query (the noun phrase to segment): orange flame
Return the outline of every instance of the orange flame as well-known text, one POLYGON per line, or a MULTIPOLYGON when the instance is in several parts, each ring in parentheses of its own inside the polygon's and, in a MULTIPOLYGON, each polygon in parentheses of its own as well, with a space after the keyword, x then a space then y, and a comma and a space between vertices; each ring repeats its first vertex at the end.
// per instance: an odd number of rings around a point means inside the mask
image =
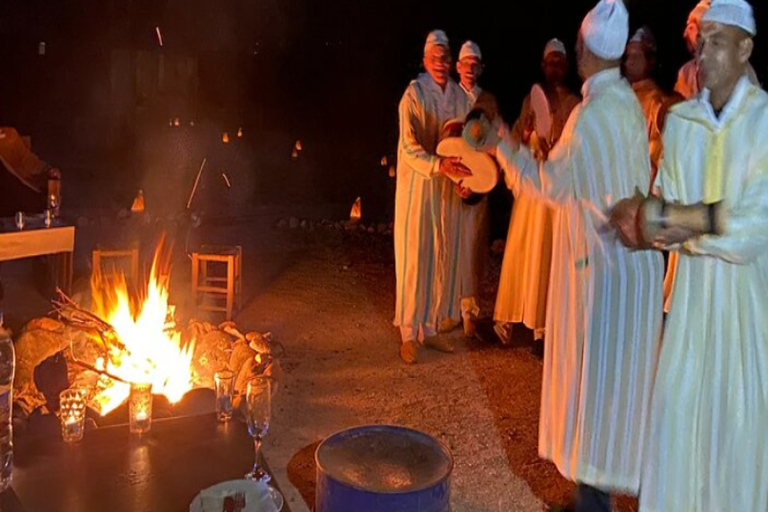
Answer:
POLYGON ((168 304, 169 265, 168 256, 161 260, 163 245, 162 240, 154 257, 149 280, 143 288, 132 295, 123 275, 115 275, 106 280, 99 269, 94 269, 91 281, 94 312, 113 326, 122 347, 111 346, 107 362, 102 359, 96 362, 97 369, 104 370, 126 382, 122 382, 109 378, 102 378, 93 403, 103 416, 116 408, 128 398, 130 389, 129 383, 151 383, 154 394, 164 394, 171 403, 176 403, 193 387, 192 362, 194 343, 182 344, 180 331, 176 329, 173 306, 168 304))

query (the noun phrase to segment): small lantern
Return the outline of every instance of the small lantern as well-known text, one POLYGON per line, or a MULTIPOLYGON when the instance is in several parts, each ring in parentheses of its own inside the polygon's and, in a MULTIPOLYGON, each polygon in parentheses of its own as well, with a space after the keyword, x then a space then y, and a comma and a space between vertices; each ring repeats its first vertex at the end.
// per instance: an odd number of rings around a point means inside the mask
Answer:
POLYGON ((240 126, 237 133, 237 137, 240 138, 244 137, 243 136, 243 128, 241 127, 240 126))
POLYGON ((381 159, 381 166, 383 167, 387 167, 388 164, 388 160, 386 156, 383 156, 381 159))
POLYGON ((137 195, 134 200, 131 207, 131 213, 143 213, 145 208, 145 203, 143 194, 143 190, 139 189, 137 195))
POLYGON ((361 220, 362 213, 361 210, 361 199, 359 196, 354 203, 351 210, 350 215, 350 220, 356 222, 361 220))
POLYGON ((302 144, 300 140, 297 140, 295 144, 295 150, 298 151, 302 151, 302 144))
POLYGON ((230 140, 229 137, 228 132, 224 132, 222 136, 222 141, 224 144, 228 144, 230 140))

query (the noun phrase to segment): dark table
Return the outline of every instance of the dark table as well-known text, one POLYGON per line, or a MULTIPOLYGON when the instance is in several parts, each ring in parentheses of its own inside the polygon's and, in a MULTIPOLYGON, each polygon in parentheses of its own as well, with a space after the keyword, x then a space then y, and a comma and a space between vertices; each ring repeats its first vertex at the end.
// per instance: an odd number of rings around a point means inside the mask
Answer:
MULTIPOLYGON (((186 512, 191 501, 200 490, 222 481, 241 478, 251 469, 253 462, 253 443, 243 422, 236 418, 226 424, 217 423, 214 413, 205 415, 154 421, 150 433, 140 438, 130 435, 127 425, 89 430, 79 444, 67 445, 57 436, 22 438, 15 443, 15 461, 12 490, 0 496, 0 512, 186 512)), ((282 510, 290 512, 287 502, 282 510)))

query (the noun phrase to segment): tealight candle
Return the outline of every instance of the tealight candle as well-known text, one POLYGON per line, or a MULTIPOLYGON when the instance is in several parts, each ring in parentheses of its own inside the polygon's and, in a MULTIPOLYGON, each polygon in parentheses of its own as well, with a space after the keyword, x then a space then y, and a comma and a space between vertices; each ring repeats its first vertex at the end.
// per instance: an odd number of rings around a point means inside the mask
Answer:
POLYGON ((151 384, 139 383, 131 383, 129 399, 129 422, 130 432, 136 434, 143 434, 149 432, 151 428, 152 404, 152 397, 151 384))
POLYGON ((76 388, 62 391, 60 395, 60 414, 62 437, 65 442, 76 442, 82 440, 84 432, 84 423, 85 417, 87 392, 83 389, 76 388))

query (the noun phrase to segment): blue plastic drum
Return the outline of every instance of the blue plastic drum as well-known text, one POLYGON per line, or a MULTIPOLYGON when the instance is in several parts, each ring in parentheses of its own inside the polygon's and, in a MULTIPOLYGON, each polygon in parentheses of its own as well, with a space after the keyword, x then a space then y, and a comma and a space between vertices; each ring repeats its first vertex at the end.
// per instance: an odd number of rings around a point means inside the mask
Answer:
POLYGON ((391 426, 364 426, 343 431, 331 436, 321 443, 316 452, 317 474, 317 484, 315 512, 448 512, 450 508, 450 475, 453 468, 453 457, 444 445, 427 434, 406 428, 391 426))

